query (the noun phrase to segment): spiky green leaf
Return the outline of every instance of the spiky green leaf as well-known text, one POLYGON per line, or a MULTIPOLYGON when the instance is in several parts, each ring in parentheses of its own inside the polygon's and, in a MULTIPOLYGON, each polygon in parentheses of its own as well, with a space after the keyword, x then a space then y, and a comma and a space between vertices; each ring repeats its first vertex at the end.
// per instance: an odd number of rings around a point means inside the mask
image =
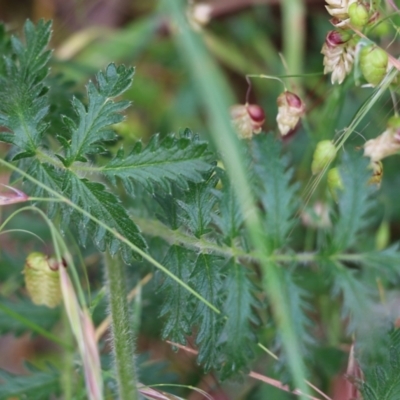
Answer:
POLYGON ((223 187, 222 192, 216 191, 214 192, 219 201, 219 213, 213 217, 223 235, 225 241, 229 246, 232 242, 239 234, 244 221, 238 200, 235 194, 232 186, 226 174, 222 171, 218 171, 218 175, 222 181, 223 187))
POLYGON ((128 89, 131 84, 134 70, 121 65, 117 67, 113 64, 109 64, 104 72, 99 72, 96 77, 96 84, 90 81, 87 87, 88 106, 86 107, 81 101, 76 98, 73 99, 72 104, 77 115, 77 122, 70 119, 65 119, 65 124, 70 133, 70 142, 66 150, 65 165, 69 166, 75 161, 86 161, 86 155, 105 151, 102 146, 103 142, 116 139, 116 134, 111 128, 112 125, 122 121, 123 117, 120 113, 129 106, 129 102, 125 101, 114 102, 113 99, 128 89))
POLYGON ((34 155, 37 148, 40 144, 47 125, 42 122, 48 111, 48 99, 43 95, 45 91, 43 81, 49 71, 47 66, 51 53, 45 49, 50 39, 51 23, 42 21, 35 26, 28 20, 25 24, 24 30, 25 34, 25 44, 15 37, 11 39, 12 50, 10 54, 5 55, 4 61, 5 69, 5 74, 0 77, 0 125, 7 128, 9 132, 0 132, 0 140, 14 144, 19 150, 14 157, 15 159, 28 157, 34 155))
POLYGON ((348 151, 344 155, 344 160, 343 164, 340 168, 340 174, 343 184, 344 190, 340 192, 339 203, 339 215, 338 220, 333 229, 333 236, 331 250, 335 252, 347 249, 353 246, 356 242, 361 231, 367 227, 370 222, 368 214, 374 204, 371 198, 372 187, 367 185, 372 172, 368 169, 369 160, 360 154, 348 151))
MULTIPOLYGON (((129 216, 124 208, 116 196, 108 191, 103 184, 90 181, 86 179, 80 179, 73 173, 69 171, 64 176, 64 181, 63 192, 73 203, 82 208, 94 217, 116 231, 119 234, 141 249, 146 249, 146 243, 137 226, 129 216)), ((86 243, 87 238, 90 237, 98 248, 103 251, 107 248, 112 256, 119 250, 123 258, 126 263, 132 263, 132 257, 138 257, 129 247, 108 231, 102 226, 76 211, 72 211, 71 220, 77 229, 81 243, 86 243)), ((69 214, 65 214, 63 224, 68 223, 69 214)))
POLYGON ((221 351, 224 357, 224 364, 222 370, 222 379, 227 378, 239 372, 248 370, 249 362, 254 355, 254 350, 256 342, 256 336, 254 333, 254 327, 259 323, 254 313, 257 302, 254 295, 255 289, 254 285, 250 280, 246 268, 231 259, 228 264, 228 276, 225 284, 227 296, 224 302, 224 312, 227 317, 221 336, 222 347, 221 351))
POLYGON ((288 159, 282 156, 280 143, 274 139, 271 135, 254 137, 252 145, 255 161, 255 169, 257 176, 256 185, 256 189, 266 213, 265 218, 266 234, 268 239, 268 243, 271 250, 283 247, 287 243, 290 230, 292 229, 296 220, 294 217, 296 209, 297 199, 296 197, 297 185, 291 185, 292 171, 288 166, 288 159))
MULTIPOLYGON (((193 316, 194 323, 198 326, 196 341, 199 347, 198 361, 202 364, 205 370, 219 366, 219 339, 222 327, 222 317, 204 304, 196 300, 196 304, 193 316)), ((200 253, 197 259, 195 267, 191 276, 191 286, 204 298, 219 309, 222 299, 222 286, 221 263, 220 258, 209 254, 200 253)))
MULTIPOLYGON (((160 314, 161 317, 167 316, 165 325, 163 329, 163 338, 167 338, 174 342, 184 344, 186 343, 186 337, 191 334, 191 318, 193 310, 190 303, 190 293, 174 280, 166 275, 159 290, 165 294, 164 302, 160 314)), ((192 256, 189 251, 182 247, 174 245, 169 248, 169 250, 162 264, 178 278, 187 284, 193 268, 193 263, 192 256)))
POLYGON ((143 150, 140 142, 136 144, 131 153, 125 156, 122 150, 118 153, 116 157, 101 169, 102 173, 114 182, 116 177, 120 178, 124 184, 129 193, 133 191, 129 181, 138 182, 152 190, 152 186, 155 182, 161 185, 166 189, 169 190, 168 182, 174 182, 185 188, 187 187, 187 181, 198 182, 202 180, 202 173, 210 170, 210 153, 205 142, 199 140, 198 136, 192 134, 187 130, 184 134, 179 137, 171 135, 160 141, 158 135, 154 135, 148 145, 143 150))
POLYGON ((59 374, 54 371, 41 371, 35 368, 30 367, 32 374, 28 376, 15 375, 0 369, 0 381, 2 381, 0 385, 0 400, 8 400, 12 398, 41 399, 48 399, 59 394, 60 390, 60 379, 59 374))
POLYGON ((183 210, 186 217, 183 223, 186 229, 188 229, 194 236, 199 237, 205 234, 209 231, 209 225, 212 219, 212 212, 217 199, 212 192, 218 181, 218 177, 215 175, 208 174, 205 182, 197 183, 198 184, 189 182, 188 186, 188 190, 184 201, 178 201, 178 203, 183 210))

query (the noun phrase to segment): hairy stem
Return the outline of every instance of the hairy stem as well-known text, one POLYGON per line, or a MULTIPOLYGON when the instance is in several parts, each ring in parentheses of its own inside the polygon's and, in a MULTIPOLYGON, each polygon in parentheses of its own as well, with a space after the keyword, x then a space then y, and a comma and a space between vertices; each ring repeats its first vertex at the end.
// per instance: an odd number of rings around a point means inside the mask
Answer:
POLYGON ((112 321, 113 347, 115 370, 118 384, 119 400, 139 400, 139 395, 137 385, 137 374, 135 362, 135 345, 127 299, 125 267, 121 260, 117 257, 113 259, 107 251, 105 258, 105 265, 107 280, 106 284, 108 289, 110 313, 112 321))

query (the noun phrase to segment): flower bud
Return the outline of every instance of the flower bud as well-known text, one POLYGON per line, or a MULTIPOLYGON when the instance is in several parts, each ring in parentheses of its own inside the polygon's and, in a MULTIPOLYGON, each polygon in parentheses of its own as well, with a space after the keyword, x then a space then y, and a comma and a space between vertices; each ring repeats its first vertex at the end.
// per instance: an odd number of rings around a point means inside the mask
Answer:
POLYGON ((29 295, 34 303, 38 305, 44 305, 50 308, 53 308, 59 304, 62 298, 59 277, 59 264, 56 260, 38 252, 34 252, 29 254, 26 260, 24 270, 25 285, 29 295))
POLYGON ((371 158, 371 161, 375 162, 379 161, 388 156, 396 154, 400 151, 400 117, 395 116, 390 118, 387 124, 387 129, 380 135, 374 139, 368 140, 364 145, 364 156, 367 156, 371 158))
POLYGON ((240 138, 245 139, 251 139, 253 134, 257 134, 261 132, 263 123, 265 122, 265 114, 262 108, 255 104, 246 104, 244 105, 235 105, 230 108, 230 113, 232 121, 235 127, 240 138))
POLYGON ((289 91, 285 91, 277 98, 278 110, 277 121, 279 130, 282 136, 287 135, 291 130, 295 129, 298 123, 300 118, 304 115, 305 111, 305 105, 299 97, 295 94, 289 91))
POLYGON ((327 176, 327 181, 328 187, 332 195, 335 200, 337 199, 337 191, 343 189, 343 183, 338 168, 333 168, 328 171, 327 176))
POLYGON ((389 58, 387 52, 380 48, 374 45, 370 45, 363 48, 360 53, 360 68, 363 75, 367 82, 374 86, 378 85, 382 81, 386 74, 388 65, 389 58))
POLYGON ((364 4, 356 3, 352 3, 348 8, 348 14, 350 18, 350 21, 351 25, 357 28, 363 28, 369 21, 369 12, 367 8, 364 4))
POLYGON ((314 152, 312 164, 311 168, 313 175, 317 174, 324 170, 325 167, 335 158, 336 154, 336 148, 334 144, 329 140, 323 140, 318 143, 314 152))

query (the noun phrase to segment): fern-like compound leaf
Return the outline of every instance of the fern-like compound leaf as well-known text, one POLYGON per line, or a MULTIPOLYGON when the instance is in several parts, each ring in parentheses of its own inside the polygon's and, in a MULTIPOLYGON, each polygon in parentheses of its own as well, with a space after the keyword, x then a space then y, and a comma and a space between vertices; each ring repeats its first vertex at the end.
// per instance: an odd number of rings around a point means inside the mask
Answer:
POLYGON ((134 71, 133 68, 127 68, 122 65, 118 67, 111 63, 104 72, 99 72, 96 77, 97 83, 90 82, 87 86, 87 91, 88 103, 87 107, 77 98, 73 99, 72 104, 77 115, 78 121, 76 122, 68 118, 64 118, 65 124, 70 133, 70 144, 65 148, 66 155, 62 162, 68 167, 75 161, 86 161, 86 155, 98 153, 104 151, 102 145, 104 142, 113 140, 117 137, 115 133, 111 128, 112 125, 122 121, 123 117, 120 113, 129 106, 129 102, 125 101, 114 102, 113 98, 119 95, 129 88, 131 84, 134 71))
POLYGON ((219 201, 219 214, 214 216, 215 223, 216 223, 222 233, 225 242, 229 245, 232 243, 232 240, 239 236, 241 228, 243 224, 243 215, 240 208, 239 203, 232 186, 226 174, 222 171, 218 171, 218 175, 223 183, 223 192, 216 191, 214 192, 219 201))
POLYGON ((42 371, 31 366, 28 369, 33 373, 30 375, 15 375, 0 369, 0 379, 2 383, 0 386, 0 400, 7 400, 11 398, 43 399, 48 399, 59 394, 60 392, 60 378, 58 373, 54 371, 42 371))
POLYGON ((253 312, 258 304, 254 294, 255 290, 254 284, 250 281, 247 270, 233 259, 228 262, 227 269, 228 276, 225 284, 227 293, 227 297, 224 301, 224 312, 227 317, 222 332, 221 337, 222 347, 221 351, 224 358, 224 364, 222 368, 222 378, 225 379, 241 371, 246 371, 248 367, 249 362, 254 355, 254 350, 256 342, 256 336, 252 329, 259 323, 253 312))
MULTIPOLYGON (((117 233, 141 249, 146 249, 146 243, 136 225, 129 216, 115 195, 106 190, 105 186, 100 183, 92 182, 86 179, 81 179, 71 172, 67 172, 64 177, 64 183, 63 192, 72 202, 86 211, 92 216, 112 229, 117 233)), ((126 264, 132 262, 132 256, 137 257, 127 245, 123 243, 114 235, 102 226, 76 211, 72 211, 71 220, 77 229, 81 243, 85 243, 89 236, 98 248, 103 251, 107 248, 112 256, 119 250, 126 264)), ((65 217, 63 223, 69 223, 65 217)))
POLYGON ((11 49, 9 54, 4 55, 4 73, 0 78, 0 125, 8 129, 10 131, 0 133, 0 140, 13 144, 18 148, 18 152, 14 155, 14 159, 20 159, 34 155, 37 148, 41 143, 43 135, 47 127, 43 120, 48 111, 48 102, 44 92, 46 91, 43 81, 48 72, 47 64, 52 52, 45 50, 50 38, 51 23, 42 21, 35 26, 28 20, 24 27, 25 37, 25 44, 15 37, 11 37, 11 49))
POLYGON ((208 174, 206 182, 196 183, 188 182, 188 191, 184 201, 178 201, 178 203, 183 210, 185 215, 184 222, 185 228, 189 229, 192 234, 198 238, 209 231, 209 225, 212 219, 212 212, 217 199, 212 192, 219 179, 216 175, 211 176, 208 174))
MULTIPOLYGON (((205 370, 219 366, 219 339, 222 327, 222 320, 221 316, 201 302, 197 300, 193 316, 193 323, 198 326, 196 342, 199 347, 198 361, 202 364, 205 370)), ((191 286, 204 298, 216 307, 220 308, 222 297, 222 288, 221 261, 218 257, 208 254, 200 253, 197 259, 195 267, 191 276, 191 286)))
POLYGON ((137 143, 131 152, 125 156, 122 150, 118 153, 116 157, 101 169, 102 173, 114 183, 116 177, 120 177, 128 192, 132 192, 132 187, 130 181, 138 182, 153 191, 153 184, 157 183, 169 190, 168 182, 174 182, 184 188, 187 188, 187 181, 198 182, 202 180, 202 173, 210 170, 210 153, 205 142, 199 140, 198 136, 194 135, 188 130, 179 137, 171 135, 160 141, 158 135, 153 136, 149 144, 143 150, 140 143, 137 143))
POLYGON ((288 166, 288 162, 287 158, 281 156, 281 147, 279 142, 274 139, 271 135, 265 136, 260 135, 254 138, 252 143, 255 161, 255 170, 258 178, 256 186, 256 190, 259 196, 266 213, 265 219, 266 233, 269 245, 271 250, 281 248, 286 244, 289 232, 293 227, 296 220, 294 217, 297 202, 296 197, 297 186, 290 183, 292 176, 292 171, 288 166))
POLYGON ((373 205, 371 197, 372 187, 367 185, 370 178, 371 172, 368 168, 369 160, 358 153, 348 152, 344 154, 344 161, 340 170, 340 174, 343 184, 344 190, 340 193, 339 202, 339 215, 338 220, 334 227, 332 243, 332 251, 338 251, 345 250, 353 246, 356 242, 361 231, 367 227, 370 222, 368 217, 368 213, 373 205))
MULTIPOLYGON (((193 311, 190 302, 190 293, 169 276, 163 277, 163 282, 159 289, 165 296, 160 316, 166 316, 166 322, 162 334, 163 338, 167 338, 176 343, 186 344, 186 337, 191 334, 191 319, 193 311)), ((164 266, 179 279, 186 283, 189 281, 189 277, 193 268, 193 262, 190 252, 184 248, 179 246, 173 245, 169 249, 167 254, 163 262, 164 266)))
MULTIPOLYGON (((363 370, 364 379, 359 386, 364 400, 396 400, 399 398, 400 384, 400 333, 399 329, 393 329, 388 332, 381 332, 380 340, 374 343, 374 346, 379 346, 381 355, 380 359, 367 363, 363 370)), ((366 357, 361 356, 361 362, 366 357)))

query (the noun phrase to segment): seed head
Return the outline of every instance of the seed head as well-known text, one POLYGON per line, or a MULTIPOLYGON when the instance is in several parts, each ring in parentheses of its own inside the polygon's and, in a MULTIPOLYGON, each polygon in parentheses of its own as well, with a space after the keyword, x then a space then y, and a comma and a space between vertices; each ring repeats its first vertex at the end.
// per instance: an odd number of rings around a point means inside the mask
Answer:
POLYGON ((374 86, 378 85, 382 81, 385 76, 387 72, 388 67, 389 57, 386 51, 374 45, 370 45, 363 48, 360 53, 360 68, 363 75, 367 82, 374 86))
POLYGON ((295 94, 289 91, 285 91, 277 98, 278 110, 277 121, 279 130, 282 136, 286 135, 291 131, 296 128, 300 118, 304 115, 305 111, 305 105, 300 98, 295 94))
POLYGON ((235 127, 239 137, 243 139, 252 139, 253 134, 257 134, 261 132, 263 123, 265 122, 265 114, 262 108, 255 104, 247 104, 243 105, 235 105, 230 108, 231 119, 235 127))
POLYGON ((29 295, 34 303, 38 305, 44 305, 50 308, 53 308, 59 304, 62 298, 60 286, 59 271, 60 265, 56 260, 38 252, 30 253, 26 260, 24 270, 25 285, 29 295))
POLYGON ((357 28, 363 28, 368 23, 370 18, 370 14, 368 9, 364 4, 360 3, 356 2, 358 3, 352 3, 348 8, 348 14, 350 18, 350 21, 351 25, 357 28))
POLYGON ((332 73, 331 78, 332 85, 336 82, 340 85, 351 71, 354 63, 355 53, 355 46, 351 38, 353 37, 346 31, 336 31, 338 30, 328 32, 326 39, 321 51, 324 56, 323 62, 324 68, 324 74, 332 73))

